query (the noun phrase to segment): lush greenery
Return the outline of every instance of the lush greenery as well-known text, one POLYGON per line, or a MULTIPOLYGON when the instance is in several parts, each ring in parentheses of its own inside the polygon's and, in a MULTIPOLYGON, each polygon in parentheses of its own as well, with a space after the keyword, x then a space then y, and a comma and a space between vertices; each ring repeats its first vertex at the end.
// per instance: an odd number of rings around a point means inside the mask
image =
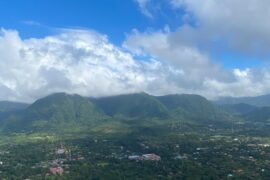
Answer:
POLYGON ((142 93, 95 99, 61 93, 57 93, 41 99, 29 106, 14 112, 3 112, 1 117, 0 160, 0 179, 224 179, 228 178, 241 179, 270 179, 269 161, 270 157, 269 119, 270 109, 243 105, 228 105, 216 106, 201 96, 193 95, 172 95, 157 97, 142 93), (128 156, 146 154, 153 153, 161 157, 161 161, 129 160, 128 156), (64 171, 62 175, 54 175, 48 170, 55 166, 62 167, 64 171), (65 153, 56 153, 59 148, 65 149, 65 153))

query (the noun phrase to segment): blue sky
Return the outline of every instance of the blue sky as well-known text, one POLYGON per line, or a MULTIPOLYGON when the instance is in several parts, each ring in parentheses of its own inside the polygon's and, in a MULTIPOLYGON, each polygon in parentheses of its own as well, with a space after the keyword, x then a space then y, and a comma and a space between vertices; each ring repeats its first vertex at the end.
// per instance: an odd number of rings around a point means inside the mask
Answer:
POLYGON ((7 0, 0 3, 0 99, 25 101, 29 102, 48 94, 58 92, 76 93, 86 96, 103 96, 144 91, 151 94, 160 95, 175 93, 189 93, 198 94, 211 98, 222 96, 252 96, 270 93, 270 69, 269 65, 270 49, 270 35, 269 14, 270 1, 266 0, 257 1, 235 0, 206 0, 202 1, 194 0, 7 0))
POLYGON ((148 28, 152 28, 156 29, 161 28, 167 24, 172 27, 175 26, 176 22, 171 20, 172 16, 172 13, 164 12, 167 16, 159 15, 158 19, 149 19, 142 14, 137 4, 134 0, 79 0, 47 0, 43 1, 39 0, 9 0, 9 1, 0 1, 0 18, 1 26, 7 28, 14 28, 18 30, 22 36, 26 38, 31 37, 42 37, 51 33, 52 28, 89 28, 108 35, 109 39, 118 44, 124 40, 125 34, 129 32, 134 28, 141 30, 148 28))
POLYGON ((114 0, 116 1, 105 0, 93 1, 83 0, 79 2, 75 0, 48 0, 44 1, 30 0, 25 1, 21 0, 13 0, 9 1, 0 1, 0 18, 2 26, 8 28, 17 28, 23 37, 41 37, 50 33, 50 28, 72 28, 77 27, 94 29, 102 33, 108 34, 110 38, 117 42, 123 39, 124 32, 126 32, 135 27, 142 27, 146 25, 145 18, 140 14, 135 2, 131 1, 114 0), (40 23, 41 26, 28 24, 23 22, 33 22, 40 23))
MULTIPOLYGON (((183 25, 183 20, 184 13, 182 9, 175 10, 171 8, 165 0, 155 0, 149 5, 153 14, 153 18, 149 18, 142 14, 137 2, 134 0, 79 0, 47 0, 43 1, 39 0, 9 0, 0 2, 0 26, 9 29, 16 29, 20 34, 22 38, 30 38, 34 37, 39 38, 56 33, 56 28, 81 28, 92 29, 108 36, 109 40, 116 45, 121 46, 127 34, 134 28, 141 31, 149 30, 157 30, 169 26, 171 30, 175 30, 183 25)), ((215 52, 214 50, 209 52, 213 59, 227 68, 238 68, 243 69, 249 67, 256 67, 262 65, 260 58, 247 56, 241 53, 224 51, 215 52)), ((192 25, 193 21, 188 23, 192 25)))

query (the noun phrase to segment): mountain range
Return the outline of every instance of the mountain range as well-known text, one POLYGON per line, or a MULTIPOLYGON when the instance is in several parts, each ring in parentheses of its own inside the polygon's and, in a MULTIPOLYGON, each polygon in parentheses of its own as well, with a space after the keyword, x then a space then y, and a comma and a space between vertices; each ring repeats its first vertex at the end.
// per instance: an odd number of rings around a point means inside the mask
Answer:
POLYGON ((268 94, 264 95, 251 97, 220 97, 213 103, 220 104, 238 104, 242 103, 247 104, 254 106, 262 107, 266 106, 270 106, 270 94, 268 94))
POLYGON ((17 102, 1 101, 0 102, 0 112, 6 112, 19 110, 27 108, 27 107, 29 104, 17 102))
POLYGON ((253 97, 221 97, 217 99, 217 100, 213 102, 215 104, 224 110, 228 112, 239 116, 247 121, 258 122, 262 122, 267 123, 267 122, 270 118, 270 94, 266 94, 266 95, 257 96, 253 97))
POLYGON ((132 128, 133 125, 139 125, 143 126, 146 122, 150 123, 153 121, 161 123, 169 124, 173 122, 183 121, 197 124, 207 126, 214 123, 219 124, 228 124, 237 120, 256 121, 265 122, 270 118, 270 107, 262 107, 262 105, 267 105, 266 101, 262 101, 262 97, 255 98, 240 98, 225 100, 222 97, 219 101, 212 102, 201 96, 190 94, 178 94, 162 96, 155 96, 144 93, 137 93, 106 97, 96 98, 83 97, 79 95, 72 95, 64 93, 56 93, 40 99, 31 104, 26 104, 6 101, 0 102, 0 113, 1 131, 5 133, 16 132, 57 132, 90 131, 94 130, 103 131, 105 127, 107 131, 114 128, 120 128, 125 127, 132 128))

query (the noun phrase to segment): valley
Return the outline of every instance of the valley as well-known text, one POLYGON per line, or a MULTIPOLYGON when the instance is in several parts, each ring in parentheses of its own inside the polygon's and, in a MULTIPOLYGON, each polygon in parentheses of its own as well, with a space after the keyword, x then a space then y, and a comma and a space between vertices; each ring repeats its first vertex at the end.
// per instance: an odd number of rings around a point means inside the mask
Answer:
MULTIPOLYGON (((132 94, 98 99, 86 98, 76 95, 70 95, 62 93, 57 93, 36 101, 34 104, 28 106, 23 110, 13 111, 6 111, 1 120, 0 163, 0 179, 253 179, 257 177, 264 179, 270 178, 270 142, 269 125, 267 116, 263 116, 257 123, 254 119, 258 108, 254 108, 254 114, 249 111, 244 113, 229 113, 228 104, 224 110, 202 97, 195 95, 173 95, 156 98, 147 94, 132 94), (154 154, 161 159, 151 160, 131 157, 141 157, 146 154, 154 154), (253 120, 244 117, 252 114, 253 120)), ((242 108, 235 108, 236 111, 242 108)))

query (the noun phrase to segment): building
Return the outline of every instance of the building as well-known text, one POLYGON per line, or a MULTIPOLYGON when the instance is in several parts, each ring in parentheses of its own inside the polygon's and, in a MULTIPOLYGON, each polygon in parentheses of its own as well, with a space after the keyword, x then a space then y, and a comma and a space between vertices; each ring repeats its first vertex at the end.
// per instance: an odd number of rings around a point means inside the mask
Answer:
POLYGON ((133 156, 128 156, 128 159, 131 160, 142 160, 142 157, 137 155, 131 155, 133 156))
POLYGON ((188 158, 187 154, 183 154, 185 155, 179 155, 175 156, 175 158, 173 159, 180 160, 188 159, 188 158))
POLYGON ((65 149, 64 148, 60 148, 56 150, 56 154, 60 155, 65 153, 65 149))
POLYGON ((56 167, 52 167, 49 169, 52 174, 56 175, 59 174, 57 175, 62 175, 64 171, 62 167, 58 166, 56 167))
POLYGON ((159 161, 161 160, 160 156, 159 156, 155 154, 143 154, 142 157, 143 160, 159 161))

